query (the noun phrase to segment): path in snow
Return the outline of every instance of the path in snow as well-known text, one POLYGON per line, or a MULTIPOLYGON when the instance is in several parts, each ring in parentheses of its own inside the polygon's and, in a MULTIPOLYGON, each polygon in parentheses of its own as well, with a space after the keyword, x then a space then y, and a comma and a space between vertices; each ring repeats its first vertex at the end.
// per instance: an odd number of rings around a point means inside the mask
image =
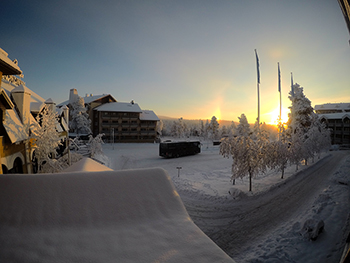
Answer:
MULTIPOLYGON (((349 152, 333 152, 331 156, 326 157, 316 164, 290 178, 284 183, 268 192, 259 195, 248 197, 233 203, 219 206, 215 203, 206 202, 204 205, 202 202, 196 204, 195 200, 185 202, 186 208, 194 222, 215 242, 227 253, 235 259, 239 258, 243 259, 246 256, 241 254, 247 252, 247 248, 260 238, 264 237, 282 224, 311 207, 314 199, 327 187, 329 178, 338 166, 342 159, 349 152)), ((336 234, 336 236, 342 236, 342 233, 336 234)), ((337 244, 329 243, 330 246, 337 244)), ((330 227, 326 225, 326 229, 330 227)))

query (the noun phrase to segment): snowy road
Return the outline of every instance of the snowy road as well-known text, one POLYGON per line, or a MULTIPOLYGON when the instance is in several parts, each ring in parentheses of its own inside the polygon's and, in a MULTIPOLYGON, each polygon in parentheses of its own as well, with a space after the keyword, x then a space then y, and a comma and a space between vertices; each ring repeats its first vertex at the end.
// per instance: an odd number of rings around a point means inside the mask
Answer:
POLYGON ((167 170, 193 221, 216 243, 237 262, 339 262, 344 242, 344 236, 348 230, 344 229, 350 210, 349 188, 350 182, 350 151, 339 151, 324 153, 325 157, 314 164, 310 162, 309 166, 300 165, 300 173, 295 174, 295 166, 289 167, 285 173, 285 179, 281 180, 278 172, 271 171, 266 174, 253 179, 253 194, 248 193, 248 179, 236 180, 235 189, 241 191, 240 199, 233 200, 229 192, 233 186, 230 181, 232 159, 223 158, 219 153, 219 147, 204 143, 200 154, 181 158, 168 159, 160 158, 158 154, 158 144, 124 144, 104 145, 104 151, 110 160, 110 167, 115 170, 155 167, 161 167, 167 170), (303 239, 299 233, 303 223, 308 218, 319 218, 325 221, 325 231, 315 243, 303 239), (177 167, 182 167, 179 178, 177 167), (339 185, 338 178, 346 182, 339 185))
POLYGON ((227 253, 234 259, 256 240, 262 237, 291 218, 312 206, 312 202, 320 192, 321 192, 328 186, 328 179, 338 166, 344 156, 350 153, 338 151, 332 154, 308 169, 301 172, 278 187, 266 193, 259 195, 245 198, 236 202, 218 206, 214 203, 206 202, 207 203, 200 202, 196 203, 196 200, 184 200, 187 209, 191 217, 198 226, 215 242, 227 253))

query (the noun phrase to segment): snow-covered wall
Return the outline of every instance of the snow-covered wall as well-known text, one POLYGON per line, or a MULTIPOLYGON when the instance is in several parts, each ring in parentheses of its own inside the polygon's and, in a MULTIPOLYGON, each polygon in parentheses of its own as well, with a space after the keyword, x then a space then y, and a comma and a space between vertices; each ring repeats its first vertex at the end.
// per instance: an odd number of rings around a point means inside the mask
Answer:
POLYGON ((30 175, 3 175, 0 179, 0 262, 234 262, 193 223, 188 214, 166 171, 160 168, 134 170, 30 175))

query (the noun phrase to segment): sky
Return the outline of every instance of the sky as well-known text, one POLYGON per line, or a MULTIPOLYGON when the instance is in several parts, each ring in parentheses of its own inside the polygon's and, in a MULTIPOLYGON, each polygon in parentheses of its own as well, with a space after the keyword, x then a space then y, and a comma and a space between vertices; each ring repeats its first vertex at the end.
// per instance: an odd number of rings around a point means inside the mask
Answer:
POLYGON ((13 0, 1 5, 0 14, 1 32, 0 47, 7 52, 10 59, 18 59, 27 87, 46 99, 51 97, 57 104, 68 99, 70 89, 75 88, 81 97, 87 94, 110 94, 121 102, 135 101, 143 109, 153 110, 157 115, 189 119, 210 119, 214 116, 221 120, 239 121, 237 117, 244 113, 252 124, 257 119, 257 73, 255 48, 259 57, 261 122, 274 123, 278 117, 279 107, 278 76, 277 63, 280 63, 282 89, 281 93, 284 116, 288 113, 291 72, 294 81, 304 88, 304 93, 314 105, 328 103, 350 102, 350 35, 337 0, 279 0, 256 0, 242 1, 234 0, 152 1, 91 1, 51 1, 21 1, 13 0))

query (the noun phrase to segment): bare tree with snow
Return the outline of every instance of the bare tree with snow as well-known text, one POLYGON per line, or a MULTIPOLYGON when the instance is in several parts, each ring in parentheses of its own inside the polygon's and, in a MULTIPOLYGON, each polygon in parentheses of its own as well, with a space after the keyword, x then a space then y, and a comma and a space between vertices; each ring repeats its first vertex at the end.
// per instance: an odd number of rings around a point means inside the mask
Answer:
POLYGON ((220 154, 227 158, 232 157, 232 180, 235 180, 237 178, 242 178, 248 175, 249 177, 249 191, 252 191, 252 178, 259 174, 260 172, 264 172, 266 170, 266 166, 263 160, 263 156, 266 146, 265 135, 261 134, 257 134, 257 138, 255 141, 253 138, 253 133, 250 128, 250 126, 245 115, 243 113, 239 119, 239 124, 237 127, 237 137, 229 137, 222 139, 220 147, 220 154))
POLYGON ((273 151, 273 153, 271 157, 272 162, 269 163, 268 166, 273 169, 273 168, 277 168, 277 170, 281 171, 281 179, 285 178, 284 177, 284 172, 287 167, 288 163, 290 160, 290 146, 289 141, 288 141, 286 136, 286 132, 283 126, 281 126, 279 130, 280 131, 279 140, 271 142, 270 146, 273 151))

